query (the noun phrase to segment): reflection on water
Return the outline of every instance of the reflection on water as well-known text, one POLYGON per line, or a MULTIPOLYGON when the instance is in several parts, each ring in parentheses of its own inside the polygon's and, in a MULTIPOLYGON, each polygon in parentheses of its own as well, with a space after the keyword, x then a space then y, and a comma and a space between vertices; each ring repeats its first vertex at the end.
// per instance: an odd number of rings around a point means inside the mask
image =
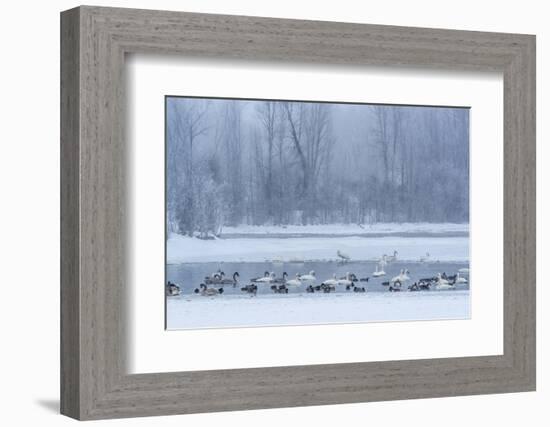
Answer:
MULTIPOLYGON (((342 264, 334 261, 330 262, 325 261, 321 262, 285 263, 261 262, 190 263, 167 265, 166 279, 179 285, 183 295, 190 295, 204 280, 204 278, 221 269, 229 279, 236 271, 240 276, 239 282, 236 287, 229 285, 224 285, 224 295, 242 294, 240 287, 249 284, 251 278, 262 276, 265 271, 274 272, 278 278, 286 271, 290 280, 298 273, 305 274, 313 270, 317 278, 316 284, 320 284, 324 280, 332 278, 334 273, 339 277, 343 276, 348 272, 353 273, 359 278, 369 277, 369 282, 357 282, 356 285, 365 287, 368 292, 387 292, 388 288, 381 284, 400 274, 401 269, 408 269, 411 281, 406 284, 409 285, 422 278, 432 277, 440 273, 454 274, 461 268, 469 267, 467 263, 457 262, 394 262, 389 264, 384 268, 386 275, 379 278, 371 277, 376 267, 376 262, 361 261, 342 264)), ((264 295, 273 294, 269 285, 258 285, 258 295, 264 295)), ((304 293, 307 285, 303 285, 298 288, 291 288, 288 293, 304 293)), ((457 289, 469 289, 469 284, 457 285, 457 289)), ((336 292, 345 292, 345 287, 339 287, 336 292)))

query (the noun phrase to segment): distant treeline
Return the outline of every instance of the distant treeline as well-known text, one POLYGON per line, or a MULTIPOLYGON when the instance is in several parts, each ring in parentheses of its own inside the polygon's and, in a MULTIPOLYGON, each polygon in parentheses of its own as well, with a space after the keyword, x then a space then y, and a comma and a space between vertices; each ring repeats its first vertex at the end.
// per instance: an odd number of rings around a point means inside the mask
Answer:
POLYGON ((184 234, 218 234, 225 225, 264 225, 393 222, 469 222, 469 109, 459 108, 410 107, 270 101, 217 100, 209 99, 167 98, 167 221, 170 230, 184 234))

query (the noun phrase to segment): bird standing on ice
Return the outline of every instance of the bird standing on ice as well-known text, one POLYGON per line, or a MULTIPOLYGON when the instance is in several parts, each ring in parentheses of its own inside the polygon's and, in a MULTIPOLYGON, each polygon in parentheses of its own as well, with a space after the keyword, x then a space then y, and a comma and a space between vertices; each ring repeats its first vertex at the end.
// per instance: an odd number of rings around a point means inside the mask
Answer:
POLYGON ((340 258, 341 262, 345 263, 350 261, 351 259, 349 255, 343 253, 339 250, 337 250, 337 256, 340 258))

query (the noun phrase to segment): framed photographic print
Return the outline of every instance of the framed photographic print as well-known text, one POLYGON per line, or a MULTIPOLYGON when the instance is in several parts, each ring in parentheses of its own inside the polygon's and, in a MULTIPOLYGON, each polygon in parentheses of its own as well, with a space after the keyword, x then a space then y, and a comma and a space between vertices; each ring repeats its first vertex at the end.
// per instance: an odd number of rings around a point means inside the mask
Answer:
POLYGON ((166 221, 167 329, 211 327, 293 325, 379 321, 451 319, 469 318, 469 108, 362 104, 298 101, 197 98, 166 96, 166 221))
POLYGON ((535 390, 535 36, 94 7, 84 6, 61 13, 61 117, 62 205, 61 412, 78 420, 236 410, 535 390))

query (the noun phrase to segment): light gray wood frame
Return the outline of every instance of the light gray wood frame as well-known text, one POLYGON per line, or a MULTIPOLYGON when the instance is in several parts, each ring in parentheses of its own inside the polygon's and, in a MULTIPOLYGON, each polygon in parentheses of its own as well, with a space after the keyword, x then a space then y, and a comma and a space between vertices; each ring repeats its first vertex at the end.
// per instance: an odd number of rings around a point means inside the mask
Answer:
POLYGON ((79 419, 93 419, 284 407, 535 390, 535 36, 476 32, 157 11, 90 7, 85 6, 61 13, 61 413, 79 419), (504 80, 504 355, 494 356, 188 372, 129 375, 125 369, 126 352, 125 295, 126 280, 125 169, 124 107, 125 99, 124 68, 125 54, 138 52, 204 57, 239 58, 328 64, 409 66, 456 70, 486 70, 503 72, 504 80))

